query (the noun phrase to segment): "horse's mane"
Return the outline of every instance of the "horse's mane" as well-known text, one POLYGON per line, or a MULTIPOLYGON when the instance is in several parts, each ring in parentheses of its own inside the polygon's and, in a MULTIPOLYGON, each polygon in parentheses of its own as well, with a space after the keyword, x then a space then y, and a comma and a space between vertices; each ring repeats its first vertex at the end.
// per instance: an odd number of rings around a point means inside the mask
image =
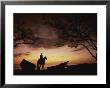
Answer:
POLYGON ((44 58, 47 59, 46 55, 44 58))

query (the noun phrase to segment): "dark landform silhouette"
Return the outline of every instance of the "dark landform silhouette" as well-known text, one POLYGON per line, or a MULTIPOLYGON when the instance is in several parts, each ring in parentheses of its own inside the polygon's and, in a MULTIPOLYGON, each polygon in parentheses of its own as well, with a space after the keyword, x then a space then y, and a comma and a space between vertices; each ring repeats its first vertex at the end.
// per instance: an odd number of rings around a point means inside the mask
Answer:
POLYGON ((36 69, 36 65, 24 59, 23 59, 21 63, 20 64, 21 70, 14 70, 14 75, 97 75, 97 64, 96 63, 86 64, 88 63, 83 64, 73 65, 68 65, 68 63, 69 61, 64 62, 54 66, 47 67, 47 69, 43 69, 39 70, 36 69))

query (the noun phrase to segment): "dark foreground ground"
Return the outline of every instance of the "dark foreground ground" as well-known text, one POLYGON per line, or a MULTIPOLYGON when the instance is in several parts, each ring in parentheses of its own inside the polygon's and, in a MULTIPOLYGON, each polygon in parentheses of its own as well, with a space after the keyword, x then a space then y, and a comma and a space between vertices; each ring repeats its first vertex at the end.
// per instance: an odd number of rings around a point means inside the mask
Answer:
POLYGON ((14 75, 97 75, 97 64, 81 64, 79 65, 72 65, 65 67, 67 68, 63 67, 59 67, 53 66, 55 67, 49 67, 45 70, 39 70, 41 71, 35 70, 14 70, 14 75))

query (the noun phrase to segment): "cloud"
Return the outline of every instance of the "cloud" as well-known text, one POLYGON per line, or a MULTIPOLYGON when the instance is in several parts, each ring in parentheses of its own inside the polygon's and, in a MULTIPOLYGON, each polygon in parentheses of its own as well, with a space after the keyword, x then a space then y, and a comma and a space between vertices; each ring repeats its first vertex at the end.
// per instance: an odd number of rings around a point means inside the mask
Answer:
POLYGON ((14 58, 15 57, 22 55, 30 55, 30 52, 25 52, 27 53, 18 53, 14 54, 14 58))
POLYGON ((82 47, 79 47, 81 48, 78 48, 72 51, 75 52, 80 51, 86 48, 82 47))

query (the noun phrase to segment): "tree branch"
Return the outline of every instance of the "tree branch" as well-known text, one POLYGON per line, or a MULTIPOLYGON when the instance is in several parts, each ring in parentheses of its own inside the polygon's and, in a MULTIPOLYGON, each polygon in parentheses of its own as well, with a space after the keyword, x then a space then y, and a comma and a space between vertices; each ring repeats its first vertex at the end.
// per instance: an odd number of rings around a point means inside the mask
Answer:
POLYGON ((78 44, 84 46, 86 48, 93 58, 97 59, 98 58, 94 55, 92 53, 87 46, 83 44, 78 44))

